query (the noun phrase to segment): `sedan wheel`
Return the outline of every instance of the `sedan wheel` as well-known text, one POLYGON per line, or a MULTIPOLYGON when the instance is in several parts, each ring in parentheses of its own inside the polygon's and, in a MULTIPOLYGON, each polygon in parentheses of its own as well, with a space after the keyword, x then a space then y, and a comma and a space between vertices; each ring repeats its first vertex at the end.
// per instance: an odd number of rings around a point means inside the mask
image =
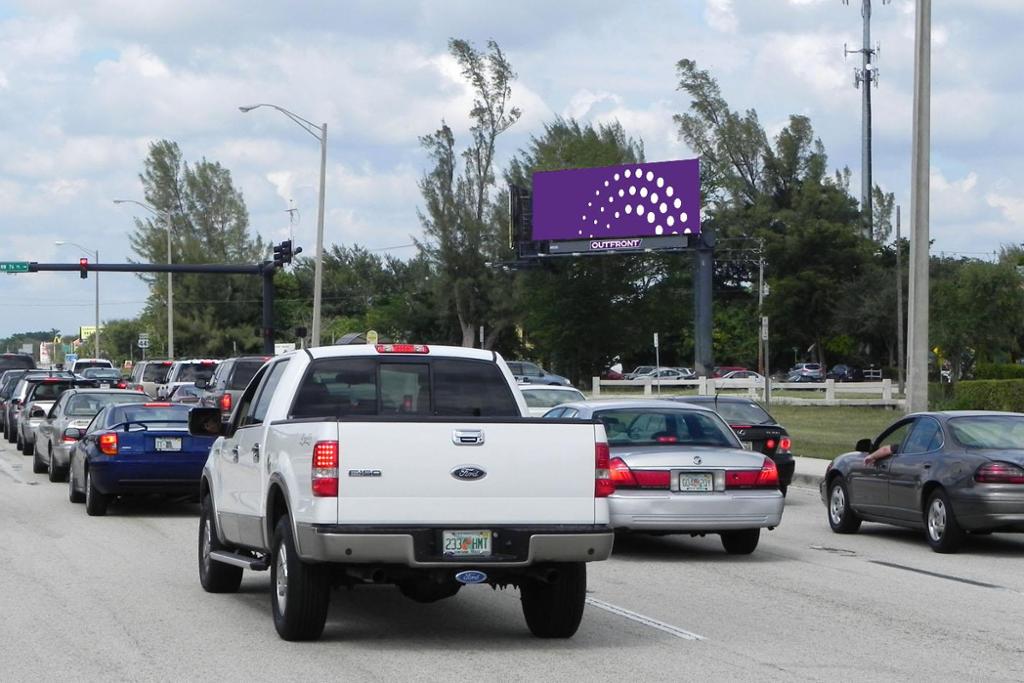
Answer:
POLYGON ((850 507, 848 490, 842 477, 837 477, 829 484, 828 507, 828 518, 830 526, 835 533, 856 533, 859 529, 862 521, 850 507))
POLYGON ((109 496, 98 491, 92 481, 90 470, 86 468, 85 477, 85 499, 86 511, 89 516, 102 516, 106 515, 109 501, 109 496))
POLYGON ((69 491, 69 501, 72 503, 81 503, 85 502, 85 494, 75 489, 75 482, 73 470, 69 469, 68 479, 69 491))
POLYGON ((953 553, 957 551, 963 542, 965 533, 957 521, 948 497, 942 489, 937 489, 929 498, 925 513, 925 525, 926 537, 933 550, 940 553, 953 553))

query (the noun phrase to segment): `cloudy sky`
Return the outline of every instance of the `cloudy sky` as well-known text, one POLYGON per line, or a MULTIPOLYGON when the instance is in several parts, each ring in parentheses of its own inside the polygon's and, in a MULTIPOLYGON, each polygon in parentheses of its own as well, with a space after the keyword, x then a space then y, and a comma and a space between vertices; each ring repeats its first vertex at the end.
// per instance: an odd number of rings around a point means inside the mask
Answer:
MULTIPOLYGON (((412 255, 411 236, 419 233, 417 181, 426 165, 416 139, 446 119, 464 143, 470 96, 445 48, 449 37, 498 41, 519 73, 513 96, 524 117, 500 142, 502 163, 557 115, 595 122, 616 119, 645 143, 649 161, 693 156, 677 137, 671 116, 689 105, 676 88, 675 62, 686 56, 716 74, 733 108, 756 108, 768 132, 778 132, 791 112, 810 116, 836 167, 850 166, 860 187, 860 93, 852 87, 853 60, 843 61, 843 44, 860 44, 860 0, 702 0, 615 2, 608 0, 524 0, 514 3, 462 0, 353 0, 285 2, 254 0, 92 0, 0 1, 0 260, 74 261, 78 249, 53 245, 63 238, 100 251, 102 262, 123 262, 131 255, 127 240, 135 210, 111 203, 113 198, 142 198, 138 176, 150 142, 164 138, 179 142, 188 160, 218 160, 231 170, 248 203, 254 231, 273 241, 288 237, 290 201, 299 210, 294 239, 313 253, 319 152, 316 141, 272 109, 240 114, 238 105, 260 102, 278 103, 315 122, 327 122, 329 130, 326 241, 412 255)), ((1024 110, 1024 85, 1015 45, 1024 31, 1024 4, 1016 0, 938 1, 933 11, 932 230, 936 250, 985 257, 1005 243, 1024 241, 1024 142, 1016 117, 1024 110)), ((875 181, 895 193, 908 215, 913 61, 913 1, 875 2, 872 37, 881 43, 880 86, 874 93, 875 181)), ((93 321, 93 280, 53 273, 0 276, 0 334, 55 327, 69 332, 93 321)), ((131 275, 110 274, 100 280, 103 319, 131 317, 141 309, 147 290, 131 275)))

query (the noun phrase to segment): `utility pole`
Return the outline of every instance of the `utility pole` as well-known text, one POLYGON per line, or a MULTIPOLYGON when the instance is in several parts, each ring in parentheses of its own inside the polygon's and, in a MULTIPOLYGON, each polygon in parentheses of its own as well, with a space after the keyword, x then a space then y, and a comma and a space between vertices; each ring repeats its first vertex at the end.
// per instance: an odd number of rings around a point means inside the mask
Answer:
POLYGON ((758 282, 758 373, 765 377, 765 345, 761 330, 764 326, 763 315, 764 281, 764 240, 759 238, 758 257, 759 271, 758 282))
MULTIPOLYGON (((871 59, 880 52, 880 45, 871 46, 870 35, 871 0, 862 0, 863 40, 861 49, 849 50, 844 44, 844 55, 860 53, 862 58, 861 68, 854 68, 854 87, 862 90, 862 179, 861 208, 866 235, 870 237, 873 229, 872 184, 872 140, 871 85, 878 86, 878 73, 871 59)), ((882 4, 887 4, 892 0, 882 0, 882 4)), ((849 4, 849 0, 843 0, 845 4, 849 4)))
POLYGON ((904 337, 903 288, 903 280, 901 260, 901 208, 898 204, 896 208, 896 284, 897 300, 896 304, 897 310, 897 357, 898 379, 898 390, 902 395, 905 390, 905 367, 906 359, 904 337))
POLYGON ((907 407, 910 412, 927 410, 928 404, 929 260, 930 142, 930 82, 931 0, 916 0, 912 160, 911 208, 912 220, 910 243, 908 378, 907 395, 907 407))

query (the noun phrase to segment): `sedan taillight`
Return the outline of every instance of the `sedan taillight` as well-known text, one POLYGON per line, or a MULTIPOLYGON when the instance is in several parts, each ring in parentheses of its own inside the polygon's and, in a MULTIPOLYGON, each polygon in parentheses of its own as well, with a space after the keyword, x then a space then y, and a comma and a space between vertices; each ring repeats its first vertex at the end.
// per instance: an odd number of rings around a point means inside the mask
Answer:
POLYGON ((753 489, 778 488, 779 484, 778 471, 774 461, 766 457, 760 470, 732 470, 726 471, 725 484, 725 489, 753 489))
POLYGON ((982 483, 1024 484, 1024 469, 1014 464, 1002 462, 991 462, 979 467, 975 474, 974 478, 976 482, 982 483))
POLYGON ((620 458, 615 457, 610 460, 610 466, 611 480, 616 489, 659 489, 666 490, 670 488, 671 474, 669 470, 633 470, 620 458))

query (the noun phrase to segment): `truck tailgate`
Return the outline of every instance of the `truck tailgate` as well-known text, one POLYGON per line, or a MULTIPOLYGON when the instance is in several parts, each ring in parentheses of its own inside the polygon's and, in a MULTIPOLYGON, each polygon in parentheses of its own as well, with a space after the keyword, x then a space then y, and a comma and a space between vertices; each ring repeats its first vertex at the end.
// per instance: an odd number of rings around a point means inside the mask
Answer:
MULTIPOLYGON (((388 422, 339 422, 340 465, 339 470, 338 522, 342 524, 596 524, 594 490, 596 425, 590 423, 524 419, 519 420, 452 422, 388 422), (455 473, 461 468, 475 468, 485 474, 477 478, 458 478, 455 473), (482 434, 482 443, 473 444, 476 433, 482 434)), ((462 471, 463 477, 479 473, 462 471)))

